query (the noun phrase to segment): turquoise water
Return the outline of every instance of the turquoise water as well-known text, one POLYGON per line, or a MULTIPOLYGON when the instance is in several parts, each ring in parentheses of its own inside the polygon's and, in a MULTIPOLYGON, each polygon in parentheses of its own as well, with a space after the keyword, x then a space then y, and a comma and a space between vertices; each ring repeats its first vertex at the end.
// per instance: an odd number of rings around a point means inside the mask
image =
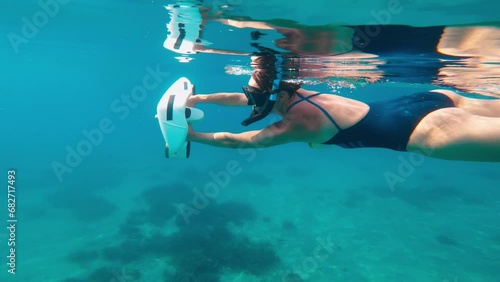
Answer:
MULTIPOLYGON (((56 1, 46 11, 39 2, 6 0, 0 13, 0 118, 1 122, 0 175, 4 176, 2 217, 5 228, 0 228, 1 281, 69 281, 126 282, 138 281, 263 282, 333 281, 500 282, 500 164, 447 161, 379 149, 342 149, 314 150, 300 143, 262 150, 237 151, 193 144, 189 160, 164 159, 164 142, 154 117, 159 97, 178 77, 186 76, 195 84, 197 93, 236 92, 247 83, 251 70, 247 56, 206 53, 183 55, 164 47, 171 17, 164 1, 56 1), (15 170, 15 222, 15 233, 8 229, 8 170, 15 170), (143 85, 145 76, 155 85, 132 102, 126 98, 143 85), (11 254, 9 237, 15 239, 15 274, 8 273, 11 254), (30 30, 24 18, 35 27, 30 30)), ((436 47, 429 37, 417 38, 421 44, 383 45, 377 49, 338 52, 346 46, 336 45, 321 54, 308 55, 304 70, 307 89, 334 93, 363 101, 377 100, 439 87, 456 90, 463 95, 487 99, 499 96, 497 3, 485 1, 450 2, 411 1, 389 23, 431 28, 446 24, 448 33, 440 30, 436 40, 462 32, 453 25, 488 28, 466 38, 481 38, 476 48, 450 40, 439 53, 429 51, 424 43, 436 47), (361 60, 352 54, 366 54, 361 60)), ((264 46, 290 53, 290 49, 322 51, 313 31, 321 30, 336 34, 332 38, 342 38, 350 32, 344 26, 363 26, 374 19, 371 10, 379 13, 389 4, 385 1, 341 3, 319 0, 300 7, 300 3, 273 1, 204 1, 210 15, 204 24, 203 47, 234 52, 253 52, 249 33, 257 28, 240 28, 223 23, 226 19, 263 22, 277 29, 260 28, 265 35, 257 41, 264 46), (311 45, 295 45, 280 32, 290 28, 310 32, 311 45)), ((207 118, 195 128, 200 131, 243 131, 239 121, 248 116, 248 110, 201 105, 207 118)), ((265 126, 265 120, 251 128, 265 126)))

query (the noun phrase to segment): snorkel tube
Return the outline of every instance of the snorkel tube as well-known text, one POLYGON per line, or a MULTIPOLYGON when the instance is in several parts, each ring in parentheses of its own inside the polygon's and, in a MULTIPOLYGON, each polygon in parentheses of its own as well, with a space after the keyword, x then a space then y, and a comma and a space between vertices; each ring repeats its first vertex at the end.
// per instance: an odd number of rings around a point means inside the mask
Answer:
POLYGON ((276 60, 275 64, 276 74, 277 78, 273 81, 272 92, 266 91, 260 91, 252 87, 243 87, 243 91, 248 99, 249 105, 253 105, 251 115, 241 123, 244 127, 263 119, 270 114, 276 102, 279 91, 280 84, 282 80, 283 75, 282 68, 283 59, 282 55, 278 52, 269 48, 263 47, 256 44, 251 45, 258 48, 260 52, 269 52, 273 54, 276 60))

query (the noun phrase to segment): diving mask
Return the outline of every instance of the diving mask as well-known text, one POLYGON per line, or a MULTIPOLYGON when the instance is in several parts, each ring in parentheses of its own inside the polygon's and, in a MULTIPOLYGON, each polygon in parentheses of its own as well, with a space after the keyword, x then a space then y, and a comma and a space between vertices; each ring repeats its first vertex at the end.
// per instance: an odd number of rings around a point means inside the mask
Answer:
POLYGON ((247 126, 264 118, 271 112, 274 106, 277 97, 277 93, 271 93, 267 91, 263 91, 255 87, 251 87, 243 86, 243 91, 246 96, 248 100, 248 105, 252 105, 252 111, 249 117, 242 122, 242 125, 247 126))

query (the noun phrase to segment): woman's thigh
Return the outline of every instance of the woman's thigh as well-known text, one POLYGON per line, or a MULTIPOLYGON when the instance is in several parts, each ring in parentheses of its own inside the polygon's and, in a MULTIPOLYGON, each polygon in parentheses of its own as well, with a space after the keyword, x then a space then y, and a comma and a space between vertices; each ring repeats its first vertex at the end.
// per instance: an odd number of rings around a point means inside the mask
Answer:
POLYGON ((435 111, 424 117, 414 130, 410 137, 407 147, 407 151, 420 153, 428 156, 445 159, 471 161, 500 161, 500 118, 495 118, 473 115, 462 109, 458 108, 446 108, 435 111))

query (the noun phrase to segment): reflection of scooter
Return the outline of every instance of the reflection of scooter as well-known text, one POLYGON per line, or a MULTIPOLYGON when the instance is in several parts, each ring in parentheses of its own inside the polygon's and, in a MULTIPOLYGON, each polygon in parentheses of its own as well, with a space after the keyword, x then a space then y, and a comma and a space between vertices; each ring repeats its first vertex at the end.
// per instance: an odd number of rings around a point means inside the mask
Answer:
POLYGON ((171 19, 167 25, 168 35, 164 43, 164 48, 183 55, 175 58, 184 63, 195 59, 189 55, 199 53, 208 53, 230 55, 251 55, 247 52, 229 50, 208 48, 211 43, 202 39, 203 28, 205 12, 207 12, 207 6, 209 1, 194 0, 192 1, 180 1, 176 4, 165 7, 169 12, 171 19))
POLYGON ((187 100, 193 93, 193 86, 187 78, 183 77, 175 82, 164 94, 157 106, 157 115, 155 116, 158 120, 166 144, 165 151, 166 158, 188 158, 190 153, 190 142, 186 141, 188 130, 188 124, 204 119, 204 114, 201 110, 194 108, 186 107, 187 100))
MULTIPOLYGON (((165 48, 174 52, 185 55, 196 54, 195 44, 201 44, 201 27, 203 19, 200 10, 200 6, 195 2, 181 1, 176 4, 166 6, 166 8, 169 12, 171 19, 167 26, 168 32, 168 36, 163 45, 165 48)), ((187 56, 180 57, 176 57, 182 62, 188 62, 192 59, 187 56)))

